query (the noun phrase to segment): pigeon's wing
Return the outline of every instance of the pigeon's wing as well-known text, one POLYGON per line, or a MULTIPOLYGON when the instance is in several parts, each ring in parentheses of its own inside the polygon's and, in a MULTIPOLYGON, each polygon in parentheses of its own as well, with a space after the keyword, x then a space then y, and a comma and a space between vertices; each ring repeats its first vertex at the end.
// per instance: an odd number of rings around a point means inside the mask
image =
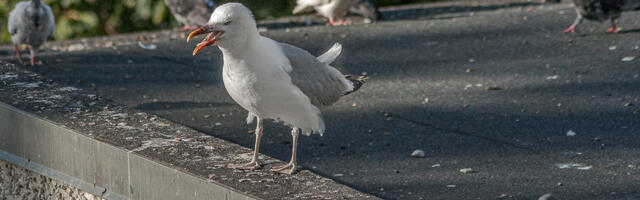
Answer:
POLYGON ((336 69, 320 61, 308 52, 297 47, 284 43, 279 43, 283 52, 289 60, 292 69, 289 73, 293 83, 295 85, 307 96, 310 98, 312 104, 319 107, 333 104, 344 94, 353 89, 353 85, 336 69))
POLYGON ((44 7, 46 14, 48 18, 48 24, 49 24, 47 32, 47 38, 48 38, 52 37, 55 29, 55 19, 52 11, 50 7, 46 5, 44 5, 44 7))
POLYGON ((308 12, 312 11, 314 7, 323 5, 329 3, 329 0, 298 0, 296 1, 297 5, 296 6, 293 10, 293 14, 301 13, 304 12, 308 12))
POLYGON ((21 25, 21 19, 24 13, 25 8, 29 5, 28 2, 21 2, 17 4, 16 4, 15 8, 10 12, 8 22, 8 31, 11 36, 18 34, 18 30, 21 25))

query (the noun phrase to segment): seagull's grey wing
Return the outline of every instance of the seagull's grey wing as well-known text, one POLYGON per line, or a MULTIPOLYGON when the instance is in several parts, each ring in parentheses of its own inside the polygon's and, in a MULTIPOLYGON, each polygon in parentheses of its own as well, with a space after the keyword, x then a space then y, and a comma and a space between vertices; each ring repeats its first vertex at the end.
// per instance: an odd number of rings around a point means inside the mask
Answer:
POLYGON ((315 57, 308 52, 297 47, 284 43, 279 43, 283 52, 289 60, 292 68, 290 74, 293 84, 297 86, 303 93, 309 97, 313 105, 318 106, 323 106, 330 105, 336 102, 339 98, 350 90, 349 84, 350 84, 338 70, 326 64, 321 62, 315 57))

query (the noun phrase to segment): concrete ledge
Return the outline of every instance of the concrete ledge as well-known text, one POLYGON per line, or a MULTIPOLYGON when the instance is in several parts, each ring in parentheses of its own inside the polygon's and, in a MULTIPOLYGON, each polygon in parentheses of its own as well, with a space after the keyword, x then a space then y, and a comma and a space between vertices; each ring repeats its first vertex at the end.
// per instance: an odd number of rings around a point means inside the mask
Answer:
POLYGON ((93 194, 109 199, 258 199, 252 196, 180 171, 163 165, 131 152, 95 140, 49 121, 27 113, 0 102, 0 122, 14 122, 4 123, 3 128, 0 132, 1 141, 0 148, 0 159, 14 164, 48 177, 55 179, 93 194))
POLYGON ((110 199, 379 199, 305 170, 293 175, 275 173, 268 170, 271 166, 280 165, 285 162, 266 156, 260 156, 265 166, 262 170, 250 171, 235 170, 224 168, 228 164, 246 162, 250 159, 251 150, 229 142, 203 134, 190 128, 170 122, 165 119, 128 108, 81 89, 60 85, 32 72, 0 60, 0 103, 0 118, 0 159, 4 160, 65 183, 95 195, 110 199))

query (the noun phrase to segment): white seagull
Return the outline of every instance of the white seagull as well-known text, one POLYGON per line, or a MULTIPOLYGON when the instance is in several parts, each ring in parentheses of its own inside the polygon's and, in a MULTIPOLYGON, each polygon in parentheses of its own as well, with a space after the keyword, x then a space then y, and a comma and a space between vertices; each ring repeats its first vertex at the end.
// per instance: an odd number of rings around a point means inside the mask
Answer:
POLYGON ((19 2, 14 9, 10 12, 8 24, 8 30, 14 44, 14 55, 18 57, 20 63, 23 63, 18 46, 21 45, 27 45, 30 47, 31 59, 30 64, 32 65, 41 64, 41 62, 35 62, 35 55, 37 50, 48 38, 52 36, 55 24, 53 14, 49 6, 46 5, 39 0, 27 1, 19 2))
POLYGON ((194 36, 207 34, 203 41, 199 43, 193 51, 194 56, 205 47, 211 45, 217 45, 223 54, 223 69, 222 73, 224 85, 231 97, 241 106, 248 111, 247 124, 251 123, 257 118, 255 147, 252 161, 246 164, 232 165, 227 167, 238 169, 257 169, 261 167, 258 160, 259 147, 263 128, 263 119, 272 119, 281 121, 292 128, 293 143, 291 161, 285 165, 270 170, 290 174, 296 171, 296 152, 298 137, 300 130, 306 135, 313 133, 323 134, 325 126, 320 114, 320 107, 333 104, 342 96, 353 92, 361 87, 367 76, 356 77, 343 74, 329 64, 335 60, 341 51, 341 45, 336 43, 332 48, 322 55, 316 58, 307 51, 285 43, 280 43, 259 34, 251 11, 240 3, 228 3, 218 7, 212 14, 209 22, 202 27, 192 32, 187 38, 187 42, 194 36))
POLYGON ((293 15, 304 11, 308 11, 309 9, 313 8, 321 15, 329 19, 328 25, 345 25, 347 24, 344 19, 351 7, 356 6, 359 2, 359 0, 297 0, 297 5, 293 11, 293 15), (338 22, 335 22, 335 18, 339 20, 338 22))

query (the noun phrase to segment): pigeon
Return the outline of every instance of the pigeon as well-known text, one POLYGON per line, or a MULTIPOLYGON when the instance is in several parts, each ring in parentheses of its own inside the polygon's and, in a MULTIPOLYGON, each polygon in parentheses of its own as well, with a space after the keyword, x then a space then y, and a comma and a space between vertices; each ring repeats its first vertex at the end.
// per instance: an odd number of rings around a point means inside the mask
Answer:
POLYGON ((14 44, 14 56, 16 56, 20 62, 24 64, 18 46, 26 45, 29 46, 31 57, 30 64, 33 66, 43 64, 39 61, 35 61, 36 52, 45 41, 53 35, 55 25, 54 18, 51 8, 43 3, 39 0, 33 0, 29 1, 25 1, 19 2, 9 14, 8 29, 9 33, 14 44))
POLYGON ((328 26, 343 25, 347 24, 344 20, 344 18, 352 7, 357 5, 361 0, 297 0, 297 5, 293 11, 293 15, 304 11, 308 11, 312 8, 316 10, 319 14, 329 19, 328 26), (340 20, 337 22, 334 20, 336 19, 340 20))
POLYGON ((215 9, 216 5, 213 0, 163 0, 171 12, 178 22, 184 25, 183 27, 178 30, 184 31, 196 29, 199 26, 207 23, 211 12, 215 9))
POLYGON ((358 3, 350 8, 350 12, 353 13, 358 14, 364 17, 374 21, 380 19, 382 16, 380 12, 371 1, 367 0, 360 0, 358 3))
POLYGON ((342 46, 337 43, 325 53, 317 57, 298 47, 285 43, 281 43, 260 35, 251 11, 241 3, 228 3, 220 6, 213 12, 208 23, 198 29, 191 32, 187 38, 187 43, 194 37, 207 34, 205 38, 196 46, 193 52, 194 56, 204 48, 211 45, 217 45, 223 55, 223 65, 222 74, 224 86, 232 99, 248 112, 247 123, 251 124, 256 119, 255 144, 252 160, 246 164, 230 165, 226 167, 237 169, 254 170, 261 167, 258 157, 264 119, 272 119, 283 123, 291 128, 291 134, 293 138, 291 160, 288 164, 270 169, 281 173, 292 174, 296 171, 296 154, 299 134, 309 135, 315 133, 322 135, 325 129, 325 124, 321 117, 320 107, 331 105, 343 96, 355 92, 368 80, 366 76, 344 75, 330 64, 341 54, 342 46))
POLYGON ((620 16, 623 11, 636 10, 640 9, 640 0, 573 0, 577 16, 572 25, 568 28, 564 30, 565 33, 576 32, 576 26, 580 24, 584 19, 602 21, 607 20, 611 20, 611 27, 605 32, 610 33, 615 33, 619 31, 619 28, 616 27, 616 21, 620 16))

